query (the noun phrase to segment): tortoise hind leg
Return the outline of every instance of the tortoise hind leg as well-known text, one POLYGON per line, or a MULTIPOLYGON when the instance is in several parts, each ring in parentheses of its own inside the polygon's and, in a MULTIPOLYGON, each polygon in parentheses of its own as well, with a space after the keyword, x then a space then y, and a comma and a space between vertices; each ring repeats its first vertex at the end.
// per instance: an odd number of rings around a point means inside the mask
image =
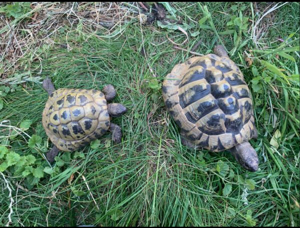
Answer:
POLYGON ((253 136, 251 136, 255 139, 257 139, 258 135, 258 132, 255 126, 254 127, 251 133, 253 136))
POLYGON ((192 149, 198 149, 198 146, 193 143, 192 141, 188 140, 184 133, 181 132, 180 134, 181 136, 181 143, 186 146, 192 149))
POLYGON ((57 156, 60 150, 55 146, 53 146, 53 148, 47 152, 46 157, 49 162, 52 163, 54 162, 54 158, 57 156))
POLYGON ((122 134, 120 126, 116 125, 118 124, 111 123, 110 126, 109 131, 112 132, 112 139, 114 143, 120 143, 121 141, 122 134))

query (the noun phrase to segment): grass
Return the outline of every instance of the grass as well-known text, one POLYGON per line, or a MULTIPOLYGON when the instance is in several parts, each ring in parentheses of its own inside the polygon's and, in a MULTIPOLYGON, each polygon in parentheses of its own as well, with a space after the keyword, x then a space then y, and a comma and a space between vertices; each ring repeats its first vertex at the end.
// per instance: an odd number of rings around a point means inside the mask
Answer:
POLYGON ((0 225, 27 226, 73 226, 93 224, 99 226, 294 226, 300 225, 299 186, 299 118, 299 3, 233 3, 210 2, 204 3, 169 3, 177 18, 164 27, 156 21, 149 25, 139 23, 137 13, 145 13, 139 3, 34 3, 30 9, 26 8, 19 14, 8 8, 0 15, 11 25, 2 24, 0 91, 0 138, 2 155, 5 147, 14 157, 10 160, 0 156, 0 169, 3 163, 19 161, 1 172, 0 225), (181 144, 179 130, 165 108, 161 92, 161 85, 164 78, 176 64, 184 61, 192 56, 211 53, 215 44, 223 43, 243 73, 253 95, 255 120, 259 135, 251 143, 258 153, 260 161, 260 169, 253 174, 238 166, 233 156, 226 152, 216 153, 190 150, 181 144), (44 155, 52 145, 48 139, 42 126, 41 114, 48 96, 40 84, 48 75, 53 81, 56 88, 71 88, 102 89, 107 83, 114 84, 118 96, 113 100, 126 106, 128 111, 124 116, 111 120, 122 128, 123 135, 121 144, 113 144, 109 133, 77 152, 60 154, 53 166, 46 162, 44 155), (233 28, 227 24, 231 19, 239 23, 238 19, 247 18, 246 29, 240 23, 233 28), (32 164, 24 163, 15 153, 21 156, 34 156, 32 164), (174 25, 181 25, 180 29, 175 29, 174 25), (206 20, 198 21, 207 16, 206 20))

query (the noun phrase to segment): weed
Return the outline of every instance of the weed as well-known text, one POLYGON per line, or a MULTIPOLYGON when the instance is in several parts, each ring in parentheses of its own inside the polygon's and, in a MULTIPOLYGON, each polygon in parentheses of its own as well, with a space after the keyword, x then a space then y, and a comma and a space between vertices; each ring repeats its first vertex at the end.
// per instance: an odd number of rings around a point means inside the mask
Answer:
MULTIPOLYGON (((23 17, 23 15, 31 11, 31 3, 29 2, 16 2, 12 4, 8 4, 2 7, 0 7, 0 13, 4 13, 6 16, 7 17, 12 17, 16 19, 23 17)), ((30 16, 29 14, 28 16, 30 16)))
POLYGON ((184 2, 160 3, 166 10, 166 23, 159 21, 150 25, 140 23, 137 19, 141 11, 139 3, 82 2, 34 3, 31 10, 22 3, 18 6, 23 12, 14 16, 6 11, 0 14, 6 20, 0 20, 1 27, 0 100, 0 164, 1 170, 0 225, 29 226, 67 226, 71 225, 132 226, 296 226, 299 222, 299 161, 300 157, 299 124, 299 3, 236 3, 224 2, 188 3, 184 2), (167 112, 161 94, 162 81, 175 65, 195 55, 203 55, 211 52, 216 43, 225 45, 231 58, 241 69, 252 93, 255 119, 259 137, 251 142, 260 159, 259 171, 253 173, 242 170, 231 155, 225 152, 216 153, 186 149, 181 143, 179 129, 167 112), (114 144, 109 133, 74 153, 60 153, 55 159, 55 165, 50 165, 43 156, 52 146, 46 135, 41 122, 41 114, 48 96, 41 86, 41 81, 46 77, 50 77, 57 88, 71 88, 102 89, 105 84, 113 84, 118 92, 115 102, 120 102, 129 109, 125 116, 111 120, 122 127, 122 144, 114 144), (30 15, 31 20, 23 20, 30 15))

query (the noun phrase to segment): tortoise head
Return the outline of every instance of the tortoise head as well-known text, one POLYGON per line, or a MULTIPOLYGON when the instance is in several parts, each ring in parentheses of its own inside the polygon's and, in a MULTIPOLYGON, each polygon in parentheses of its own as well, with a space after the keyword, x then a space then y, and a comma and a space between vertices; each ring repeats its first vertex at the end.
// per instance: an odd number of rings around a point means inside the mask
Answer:
POLYGON ((50 78, 48 76, 47 78, 43 80, 43 87, 47 92, 49 96, 55 91, 55 88, 50 78))
POLYGON ((258 170, 259 161, 258 158, 257 154, 255 150, 251 145, 249 142, 244 142, 244 143, 236 145, 236 146, 230 149, 230 150, 238 162, 246 169, 252 172, 254 172, 258 170))
POLYGON ((216 45, 214 48, 214 53, 220 57, 226 57, 230 58, 229 57, 225 49, 222 45, 216 45))

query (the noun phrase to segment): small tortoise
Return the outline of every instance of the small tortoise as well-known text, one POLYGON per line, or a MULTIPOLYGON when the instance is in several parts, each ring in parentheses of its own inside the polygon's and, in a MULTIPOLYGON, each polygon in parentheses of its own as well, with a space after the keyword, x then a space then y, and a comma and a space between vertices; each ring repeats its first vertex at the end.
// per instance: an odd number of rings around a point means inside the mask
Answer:
POLYGON ((181 64, 177 64, 173 69, 166 77, 163 83, 163 96, 167 109, 181 130, 181 135, 182 143, 189 147, 199 149, 204 148, 211 151, 216 152, 227 150, 231 151, 237 160, 243 167, 252 172, 257 171, 259 163, 257 153, 248 141, 252 138, 257 138, 257 132, 254 121, 252 105, 252 98, 248 87, 244 80, 244 76, 238 67, 228 56, 223 46, 217 45, 214 49, 214 54, 209 54, 199 57, 194 57, 181 64))
POLYGON ((46 133, 54 145, 54 147, 48 152, 46 156, 49 162, 53 162, 55 157, 59 151, 75 151, 93 140, 98 138, 108 130, 112 132, 112 138, 115 143, 120 143, 122 134, 121 128, 117 125, 110 122, 110 117, 116 117, 121 115, 128 110, 121 104, 115 103, 107 104, 107 102, 113 99, 116 95, 116 91, 112 85, 107 85, 103 88, 102 92, 97 90, 75 89, 62 88, 57 90, 56 91, 53 84, 49 78, 48 78, 43 81, 43 88, 48 92, 49 98, 42 113, 42 122, 46 133))

